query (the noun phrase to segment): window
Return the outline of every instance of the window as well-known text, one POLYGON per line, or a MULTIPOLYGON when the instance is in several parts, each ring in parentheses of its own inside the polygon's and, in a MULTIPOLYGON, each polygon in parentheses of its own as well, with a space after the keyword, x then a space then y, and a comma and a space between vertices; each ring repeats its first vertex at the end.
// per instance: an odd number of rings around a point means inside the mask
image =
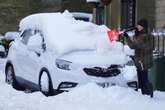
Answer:
POLYGON ((97 7, 96 12, 96 24, 100 25, 104 24, 104 18, 105 20, 104 15, 104 7, 97 7))
POLYGON ((135 17, 136 13, 135 15, 136 11, 136 0, 122 0, 121 7, 121 14, 122 12, 121 20, 122 28, 121 26, 122 29, 126 28, 130 28, 135 26, 135 17))
POLYGON ((26 45, 30 37, 31 36, 35 33, 33 31, 29 29, 30 30, 25 30, 22 34, 21 36, 22 38, 21 42, 22 40, 22 43, 26 45))

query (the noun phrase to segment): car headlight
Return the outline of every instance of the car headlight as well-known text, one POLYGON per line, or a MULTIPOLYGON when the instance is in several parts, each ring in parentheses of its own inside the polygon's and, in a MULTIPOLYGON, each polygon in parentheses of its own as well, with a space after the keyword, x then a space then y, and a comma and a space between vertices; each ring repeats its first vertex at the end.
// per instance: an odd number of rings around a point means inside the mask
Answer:
POLYGON ((56 59, 56 66, 61 69, 66 70, 71 70, 70 67, 70 65, 72 62, 60 59, 56 59))

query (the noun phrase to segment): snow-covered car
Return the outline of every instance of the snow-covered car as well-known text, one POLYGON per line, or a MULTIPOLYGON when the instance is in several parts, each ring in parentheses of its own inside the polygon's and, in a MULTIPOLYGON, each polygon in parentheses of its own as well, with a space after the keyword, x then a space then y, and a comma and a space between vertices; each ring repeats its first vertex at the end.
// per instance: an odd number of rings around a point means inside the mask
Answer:
POLYGON ((60 91, 65 91, 75 87, 89 83, 95 83, 103 87, 107 87, 113 85, 119 85, 127 87, 132 86, 137 87, 137 76, 136 69, 129 55, 133 55, 133 52, 128 46, 116 41, 110 42, 106 32, 109 30, 106 26, 99 26, 95 24, 88 22, 77 20, 68 12, 63 13, 46 13, 34 14, 29 16, 22 19, 20 23, 19 28, 21 32, 20 38, 15 39, 13 43, 10 48, 6 63, 5 71, 6 77, 6 83, 11 84, 15 88, 22 86, 24 86, 36 89, 47 95, 53 93, 51 92, 55 90, 60 91))

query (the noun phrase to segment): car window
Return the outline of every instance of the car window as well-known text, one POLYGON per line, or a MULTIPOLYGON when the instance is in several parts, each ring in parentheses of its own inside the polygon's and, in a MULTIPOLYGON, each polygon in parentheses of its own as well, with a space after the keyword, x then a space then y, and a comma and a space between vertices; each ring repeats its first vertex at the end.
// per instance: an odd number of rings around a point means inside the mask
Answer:
POLYGON ((42 43, 42 38, 40 33, 35 33, 34 35, 30 37, 27 43, 27 46, 33 47, 37 48, 35 47, 41 47, 42 43))
POLYGON ((31 30, 25 30, 22 34, 21 36, 22 38, 21 42, 26 45, 30 37, 31 36, 35 33, 31 30))
POLYGON ((86 21, 90 21, 89 18, 81 17, 75 17, 76 20, 81 20, 86 21))

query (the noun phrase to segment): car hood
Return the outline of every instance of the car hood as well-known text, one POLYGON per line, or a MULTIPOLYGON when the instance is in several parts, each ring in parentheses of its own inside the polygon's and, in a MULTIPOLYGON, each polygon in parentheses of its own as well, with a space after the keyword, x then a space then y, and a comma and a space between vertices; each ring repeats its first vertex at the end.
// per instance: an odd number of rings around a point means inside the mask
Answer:
POLYGON ((57 59, 61 59, 72 62, 73 63, 86 66, 102 66, 107 67, 113 64, 122 65, 128 62, 128 56, 123 52, 117 52, 111 51, 107 53, 99 53, 96 51, 75 51, 77 52, 72 52, 61 56, 57 59))

